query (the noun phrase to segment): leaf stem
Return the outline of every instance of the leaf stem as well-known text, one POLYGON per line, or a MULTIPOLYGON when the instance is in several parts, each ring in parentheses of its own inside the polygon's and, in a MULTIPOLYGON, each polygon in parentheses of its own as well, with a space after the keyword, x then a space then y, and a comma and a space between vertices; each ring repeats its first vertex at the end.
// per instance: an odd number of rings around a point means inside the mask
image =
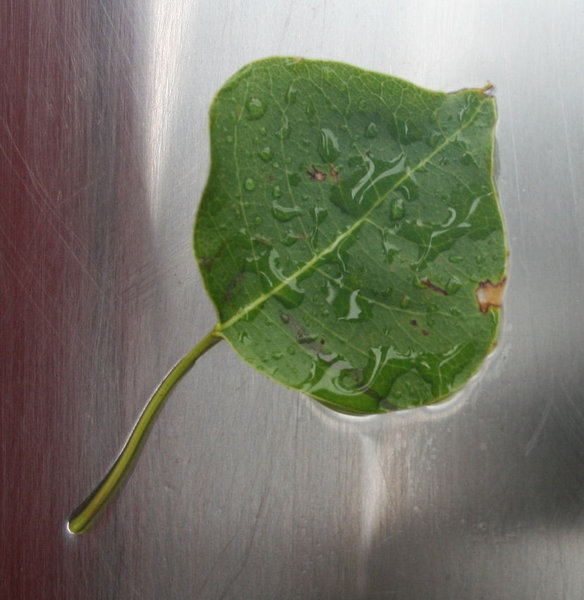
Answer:
POLYGON ((85 500, 73 511, 68 520, 67 527, 71 533, 79 535, 89 531, 105 508, 114 498, 117 492, 131 471, 137 459, 155 420, 162 408, 170 392, 179 381, 191 368, 197 360, 201 356, 222 339, 216 328, 210 332, 181 359, 169 372, 161 382, 147 403, 122 450, 110 469, 103 479, 85 500))

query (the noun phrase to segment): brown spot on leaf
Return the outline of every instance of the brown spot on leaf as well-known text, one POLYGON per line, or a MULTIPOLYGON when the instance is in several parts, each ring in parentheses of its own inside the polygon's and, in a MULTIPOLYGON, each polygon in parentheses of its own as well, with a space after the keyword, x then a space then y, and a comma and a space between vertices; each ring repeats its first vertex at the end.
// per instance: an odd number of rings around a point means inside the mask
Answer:
POLYGON ((335 184, 338 184, 339 182, 339 176, 338 172, 332 164, 330 166, 330 173, 333 178, 335 182, 335 184))
POLYGON ((201 268, 206 271, 211 271, 217 259, 219 259, 225 249, 225 242, 220 247, 216 254, 210 257, 203 257, 198 260, 199 264, 201 268))
POLYGON ((449 295, 447 291, 444 289, 432 283, 428 280, 422 280, 420 281, 421 285, 422 285, 435 292, 447 296, 449 295))
POLYGON ((317 181, 321 182, 325 181, 327 177, 326 173, 323 172, 318 170, 315 166, 316 165, 312 165, 312 170, 307 170, 307 174, 313 181, 317 181))
POLYGON ((233 293, 236 287, 240 284, 243 279, 244 272, 244 268, 241 268, 234 278, 230 282, 225 291, 223 299, 224 303, 227 304, 232 300, 233 293))
POLYGON ((501 301, 506 282, 506 277, 500 283, 494 284, 489 280, 480 283, 476 291, 476 296, 479 306, 479 308, 482 313, 486 313, 490 307, 501 307, 501 301))

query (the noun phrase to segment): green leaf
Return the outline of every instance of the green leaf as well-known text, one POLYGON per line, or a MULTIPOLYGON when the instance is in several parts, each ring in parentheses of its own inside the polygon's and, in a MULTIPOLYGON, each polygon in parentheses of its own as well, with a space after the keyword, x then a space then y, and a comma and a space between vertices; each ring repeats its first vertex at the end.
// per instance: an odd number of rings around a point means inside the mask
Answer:
POLYGON ((272 58, 250 64, 232 77, 218 93, 210 110, 211 170, 195 222, 195 252, 205 285, 219 315, 215 333, 225 338, 246 362, 280 383, 310 395, 331 408, 348 413, 367 414, 433 403, 459 389, 476 371, 495 343, 499 321, 499 297, 505 281, 506 251, 503 226, 492 177, 496 112, 494 99, 481 90, 466 90, 451 94, 429 91, 392 77, 333 62, 272 58))
POLYGON ((503 227, 492 178, 495 113, 494 99, 478 89, 449 94, 428 91, 398 79, 333 62, 273 58, 251 64, 235 75, 219 92, 211 108, 211 170, 195 223, 195 252, 206 287, 220 315, 218 325, 175 365, 152 395, 116 461, 100 483, 69 518, 68 530, 79 535, 89 530, 130 473, 154 421, 174 386, 204 353, 224 337, 248 363, 279 382, 310 395, 333 409, 361 415, 433 403, 458 389, 475 373, 495 342, 499 320, 499 304, 505 281, 506 252, 503 227))

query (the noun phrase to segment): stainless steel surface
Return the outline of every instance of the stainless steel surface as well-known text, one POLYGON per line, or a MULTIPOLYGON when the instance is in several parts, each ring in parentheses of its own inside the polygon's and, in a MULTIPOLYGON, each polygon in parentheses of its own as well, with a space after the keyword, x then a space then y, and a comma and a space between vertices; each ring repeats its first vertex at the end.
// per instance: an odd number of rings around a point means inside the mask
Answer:
POLYGON ((1 5, 0 114, 0 423, 1 427, 0 594, 1 599, 227 599, 579 599, 584 597, 584 328, 580 319, 584 304, 584 6, 580 0, 457 0, 269 1, 124 0, 7 2, 1 5), (223 342, 203 358, 174 393, 121 496, 94 531, 79 539, 66 534, 66 515, 100 478, 125 438, 147 396, 167 369, 214 325, 214 315, 191 255, 191 226, 208 168, 207 109, 218 87, 244 63, 276 53, 338 59, 446 91, 493 81, 499 109, 497 182, 508 231, 510 267, 500 344, 480 374, 454 399, 438 407, 361 420, 340 417, 250 371, 223 342))

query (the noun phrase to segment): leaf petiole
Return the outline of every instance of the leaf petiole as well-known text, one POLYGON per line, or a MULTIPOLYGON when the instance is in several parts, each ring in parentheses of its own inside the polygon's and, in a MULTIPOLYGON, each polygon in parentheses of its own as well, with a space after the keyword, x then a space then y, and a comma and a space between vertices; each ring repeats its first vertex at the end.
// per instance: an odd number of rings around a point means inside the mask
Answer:
POLYGON ((197 360, 201 356, 222 339, 217 329, 213 329, 180 360, 169 372, 161 382, 146 405, 118 457, 106 475, 91 493, 70 515, 67 525, 69 532, 79 535, 89 531, 105 508, 114 498, 117 492, 131 471, 145 442, 155 420, 162 408, 169 394, 182 377, 189 371, 197 360))

